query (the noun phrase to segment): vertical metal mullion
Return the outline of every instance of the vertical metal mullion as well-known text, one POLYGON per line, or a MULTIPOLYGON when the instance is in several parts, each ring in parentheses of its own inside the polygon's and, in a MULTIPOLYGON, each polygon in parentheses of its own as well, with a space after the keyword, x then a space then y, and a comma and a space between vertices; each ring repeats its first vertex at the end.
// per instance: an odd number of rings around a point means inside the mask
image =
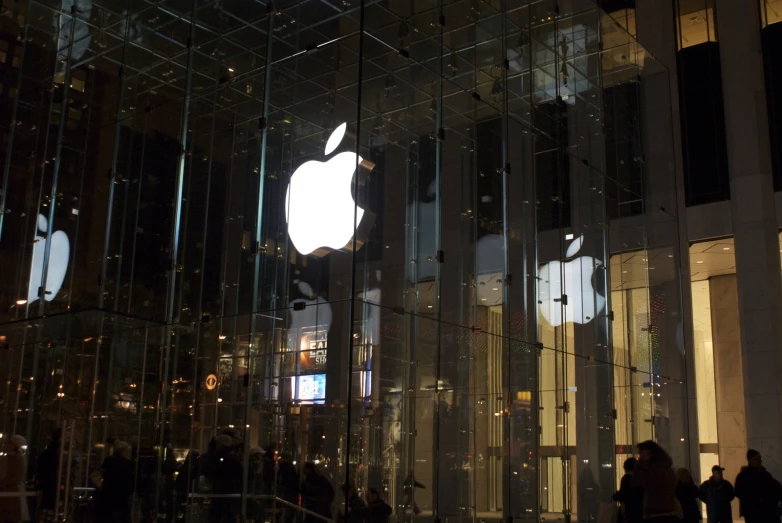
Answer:
MULTIPOLYGON (((263 218, 263 203, 265 187, 268 137, 268 123, 261 131, 261 149, 259 175, 258 198, 254 239, 253 258, 253 281, 249 341, 247 352, 247 375, 245 403, 245 431, 242 474, 241 519, 247 518, 247 504, 249 469, 249 430, 246 430, 251 418, 254 381, 253 376, 253 354, 258 351, 255 341, 257 330, 257 316, 259 309, 261 249, 261 243, 264 223, 263 218)), ((263 122, 268 122, 271 92, 271 79, 274 17, 275 13, 272 0, 267 4, 267 42, 264 85, 263 122)))
MULTIPOLYGON (((502 304, 501 333, 501 346, 498 361, 501 366, 507 353, 507 362, 504 366, 507 370, 507 377, 503 376, 502 369, 497 373, 497 389, 502 392, 504 380, 506 385, 505 402, 510 408, 513 388, 512 379, 512 328, 509 278, 510 270, 509 237, 510 232, 509 203, 509 177, 510 163, 508 151, 509 127, 508 115, 509 109, 508 67, 507 4, 506 0, 501 0, 501 47, 502 62, 501 66, 502 88, 502 173, 503 252, 502 304)), ((500 428, 504 450, 501 477, 507 478, 505 488, 509 489, 512 480, 510 461, 513 454, 510 447, 511 435, 511 422, 512 418, 509 411, 507 415, 502 417, 502 424, 500 428)), ((502 502, 503 520, 512 514, 510 507, 506 507, 502 502)), ((511 497, 502 495, 500 500, 511 499, 511 497)))
MULTIPOLYGON (((213 108, 209 147, 209 160, 207 168, 207 182, 203 225, 202 250, 200 269, 200 285, 196 319, 199 323, 196 329, 193 382, 198 384, 200 371, 201 332, 204 314, 203 299, 204 294, 206 258, 207 246, 210 202, 214 149, 215 126, 218 112, 213 108)), ((199 405, 198 386, 193 388, 191 403, 191 414, 195 420, 196 412, 200 411, 199 405)), ((200 443, 194 446, 192 424, 191 421, 190 439, 190 448, 200 448, 200 443)), ((214 90, 212 106, 217 108, 217 90, 214 90)), ((186 507, 190 506, 191 498, 187 497, 186 507)), ((188 495, 192 485, 188 482, 188 495)))
POLYGON ((136 254, 138 239, 138 225, 140 213, 141 197, 143 188, 144 168, 146 149, 147 136, 146 136, 148 121, 148 111, 145 110, 144 121, 142 132, 142 145, 140 155, 140 162, 138 174, 138 185, 133 232, 133 242, 131 254, 131 267, 128 281, 129 285, 127 308, 127 314, 131 314, 132 309, 133 287, 133 283, 135 275, 135 268, 136 254))
MULTIPOLYGON (((73 240, 71 253, 74 257, 77 249, 79 237, 79 227, 81 220, 81 210, 86 168, 86 158, 90 135, 92 111, 92 102, 94 98, 95 75, 92 74, 89 88, 90 96, 87 113, 87 126, 84 143, 85 143, 84 152, 82 156, 82 163, 78 196, 79 208, 79 213, 76 217, 76 229, 73 240)), ((68 295, 68 301, 67 310, 71 310, 73 293, 73 284, 76 270, 71 270, 71 274, 68 295)))
POLYGON ((111 169, 109 173, 110 182, 107 202, 106 225, 105 229, 100 278, 99 282, 100 286, 98 298, 98 309, 104 309, 105 289, 107 277, 109 249, 112 229, 112 218, 114 203, 115 184, 114 179, 120 140, 122 116, 122 108, 124 101, 125 72, 124 65, 127 60, 131 23, 131 0, 126 0, 126 10, 127 14, 125 20, 126 29, 124 34, 122 60, 118 74, 117 95, 117 105, 115 113, 114 130, 114 136, 111 169))
MULTIPOLYGON (((433 435, 433 455, 437 457, 440 437, 440 400, 441 396, 440 383, 441 379, 442 335, 441 269, 442 263, 442 222, 441 218, 442 206, 442 149, 445 136, 443 126, 443 39, 444 29, 442 24, 439 24, 437 42, 439 49, 437 60, 436 125, 438 138, 435 147, 435 173, 436 187, 435 210, 435 244, 436 248, 434 313, 436 326, 435 373, 433 416, 434 420, 433 435)), ((440 516, 439 497, 439 460, 433 460, 432 492, 433 522, 439 523, 440 516)), ((438 20, 444 20, 444 0, 439 0, 438 5, 438 20)))
MULTIPOLYGON (((143 402, 144 390, 146 383, 146 370, 148 349, 149 331, 150 327, 145 327, 144 333, 141 381, 139 385, 139 391, 138 396, 140 400, 138 408, 138 423, 136 436, 140 446, 141 438, 141 429, 143 422, 144 407, 143 402)), ((134 492, 138 492, 139 464, 139 460, 135 460, 134 487, 134 492)), ((135 506, 137 502, 137 496, 132 496, 132 509, 131 514, 135 513, 135 506)))
MULTIPOLYGON (((157 466, 157 479, 161 482, 163 462, 166 457, 165 432, 166 424, 165 418, 168 402, 168 389, 175 309, 176 302, 175 297, 177 285, 177 265, 180 242, 179 238, 182 218, 183 194, 184 178, 188 144, 188 130, 195 46, 197 3, 193 0, 191 9, 190 32, 187 43, 187 68, 184 97, 182 110, 178 165, 176 175, 174 212, 171 233, 168 287, 166 295, 165 332, 165 355, 163 359, 163 370, 161 378, 159 420, 160 424, 157 466)), ((155 502, 156 511, 160 503, 160 489, 156 487, 155 502)))
MULTIPOLYGON (((349 485, 351 481, 349 464, 352 440, 352 410, 353 401, 351 395, 352 390, 353 372, 352 368, 355 344, 354 338, 355 324, 354 318, 356 309, 356 298, 355 294, 357 267, 357 256, 356 252, 358 247, 356 232, 358 224, 359 171, 360 167, 359 158, 361 146, 361 122, 362 110, 365 40, 365 33, 366 29, 365 22, 366 0, 361 0, 360 9, 359 32, 358 64, 357 73, 356 128, 355 157, 356 161, 354 174, 353 189, 357 200, 354 206, 354 233, 352 237, 350 281, 350 296, 348 317, 349 327, 347 378, 347 395, 345 449, 344 454, 347 465, 345 469, 345 483, 349 485)), ((347 496, 345 502, 345 511, 349 510, 347 496)))

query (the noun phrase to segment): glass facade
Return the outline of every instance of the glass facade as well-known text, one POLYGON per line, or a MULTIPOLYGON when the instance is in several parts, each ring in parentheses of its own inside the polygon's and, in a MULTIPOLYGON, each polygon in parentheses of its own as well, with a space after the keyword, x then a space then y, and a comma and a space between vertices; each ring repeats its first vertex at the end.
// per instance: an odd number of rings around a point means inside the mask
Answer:
MULTIPOLYGON (((588 0, 244 1, 5 0, 1 26, 3 170, 0 198, 0 373, 0 433, 25 435, 31 483, 50 434, 61 428, 54 507, 43 495, 35 505, 81 520, 97 516, 108 456, 130 445, 133 520, 268 519, 280 508, 302 511, 259 466, 260 449, 292 463, 297 471, 311 461, 334 488, 348 482, 361 493, 376 487, 398 520, 495 519, 593 521, 616 488, 622 463, 639 441, 655 438, 669 450, 677 466, 696 466, 689 444, 698 436, 689 419, 675 175, 673 166, 669 72, 629 34, 628 10, 606 15, 588 0), (237 466, 216 476, 215 455, 237 466)), ((315 506, 303 488, 302 507, 315 506)))

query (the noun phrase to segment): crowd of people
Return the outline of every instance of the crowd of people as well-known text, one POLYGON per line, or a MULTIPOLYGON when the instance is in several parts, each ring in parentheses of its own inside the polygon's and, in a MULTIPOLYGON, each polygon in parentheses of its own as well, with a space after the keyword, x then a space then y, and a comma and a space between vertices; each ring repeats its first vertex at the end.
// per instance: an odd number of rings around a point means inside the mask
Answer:
MULTIPOLYGON (((302 464, 300 478, 296 463, 287 452, 277 453, 271 445, 266 449, 251 447, 246 461, 244 457, 245 444, 229 432, 214 437, 204 454, 192 450, 179 465, 165 442, 154 454, 146 455, 122 441, 108 441, 108 454, 99 470, 90 476, 95 488, 93 522, 131 523, 134 504, 141 507, 139 520, 143 522, 159 519, 216 523, 271 521, 278 523, 321 523, 335 519, 341 523, 387 523, 392 510, 375 488, 368 488, 363 498, 352 484, 343 484, 344 503, 336 514, 331 510, 335 505, 335 490, 313 461, 302 464), (202 517, 187 517, 193 507, 208 510, 202 517)), ((697 523, 702 520, 701 502, 705 503, 708 523, 733 523, 732 501, 738 497, 741 517, 748 523, 780 523, 781 484, 764 468, 761 454, 754 450, 747 451, 747 464, 737 475, 734 487, 724 476, 725 468, 715 465, 709 478, 698 486, 687 469, 674 470, 672 459, 664 449, 652 440, 638 444, 638 458, 628 458, 623 465, 625 473, 613 498, 619 504, 618 523, 697 523)), ((28 521, 30 517, 25 490, 26 467, 24 453, 27 441, 21 436, 13 436, 8 440, 0 483, 0 492, 20 494, 0 497, 0 522, 28 521)), ((37 514, 38 521, 58 521, 58 508, 60 432, 56 430, 47 446, 36 461, 35 488, 39 492, 37 514)), ((405 482, 405 493, 424 487, 410 475, 405 482)), ((418 512, 411 498, 404 505, 418 512)))
MULTIPOLYGON (((296 463, 288 452, 277 453, 271 444, 265 449, 250 446, 248 456, 244 460, 245 444, 234 433, 227 431, 210 440, 206 452, 190 451, 181 464, 177 463, 171 445, 165 442, 148 449, 135 449, 123 441, 108 440, 105 445, 107 455, 99 468, 92 471, 89 476, 94 495, 88 520, 98 523, 107 522, 127 523, 138 520, 144 523, 159 520, 228 523, 271 521, 278 523, 323 523, 337 519, 342 523, 386 523, 392 511, 377 489, 368 488, 363 499, 352 485, 342 485, 346 503, 336 515, 331 508, 339 504, 331 480, 325 476, 313 461, 302 464, 300 478, 296 463)), ((30 521, 30 513, 25 488, 27 469, 25 458, 26 442, 21 435, 9 439, 0 476, 0 492, 20 494, 16 496, 0 496, 0 523, 30 521)), ((35 463, 35 489, 38 494, 35 520, 60 522, 63 499, 58 499, 58 490, 62 491, 60 450, 61 446, 60 431, 56 430, 35 463)))
POLYGON ((624 464, 625 473, 613 498, 620 504, 619 520, 623 523, 697 523, 703 519, 699 502, 705 503, 708 523, 733 523, 733 514, 731 502, 737 497, 740 503, 740 516, 748 523, 779 523, 782 498, 782 485, 763 466, 762 456, 755 450, 747 451, 747 465, 736 475, 735 486, 723 477, 725 469, 717 465, 713 466, 711 476, 699 486, 695 484, 689 471, 683 467, 674 472, 672 459, 663 448, 653 441, 647 441, 638 445, 639 457, 627 459, 624 464))

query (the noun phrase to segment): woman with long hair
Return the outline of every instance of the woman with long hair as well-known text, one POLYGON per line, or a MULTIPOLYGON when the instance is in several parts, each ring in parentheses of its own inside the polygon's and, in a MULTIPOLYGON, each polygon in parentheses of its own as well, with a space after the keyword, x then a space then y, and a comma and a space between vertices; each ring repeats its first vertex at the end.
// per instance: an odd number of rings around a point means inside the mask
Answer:
POLYGON ((682 517, 682 510, 676 496, 677 479, 672 467, 672 460, 666 451, 654 441, 646 441, 638 444, 639 458, 632 479, 633 486, 643 489, 643 521, 650 523, 677 523, 682 517))

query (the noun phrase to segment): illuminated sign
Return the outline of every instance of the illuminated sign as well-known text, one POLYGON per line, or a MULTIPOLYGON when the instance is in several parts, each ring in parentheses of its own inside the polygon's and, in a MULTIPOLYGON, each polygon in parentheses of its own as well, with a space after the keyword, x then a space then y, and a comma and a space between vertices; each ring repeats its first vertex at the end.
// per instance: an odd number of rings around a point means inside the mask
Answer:
POLYGON ((318 341, 309 341, 309 350, 304 350, 300 352, 300 365, 303 371, 312 371, 310 370, 325 368, 327 361, 327 344, 326 340, 322 340, 318 341))
POLYGON ((325 400, 326 374, 318 374, 316 375, 308 375, 291 378, 291 380, 295 380, 296 392, 296 399, 302 402, 315 402, 325 400))
MULTIPOLYGON (((352 152, 341 152, 326 162, 312 161, 306 162, 295 171, 291 177, 285 199, 285 209, 289 236, 296 249, 303 255, 308 255, 321 248, 340 249, 345 248, 350 242, 354 233, 354 226, 360 223, 365 210, 357 206, 353 198, 351 184, 356 167, 363 159, 352 152)), ((346 124, 344 123, 335 129, 327 141, 324 152, 326 156, 332 153, 341 142, 346 131, 346 124)))
MULTIPOLYGON (((563 263, 559 261, 552 261, 542 266, 538 273, 538 291, 539 309, 542 316, 550 325, 555 327, 570 322, 585 324, 593 320, 604 308, 607 299, 593 288, 592 279, 594 271, 602 265, 602 261, 586 256, 582 256, 563 263)), ((583 234, 569 246, 566 252, 566 258, 572 258, 577 254, 583 243, 583 234)))
POLYGON ((205 383, 206 389, 210 391, 214 390, 216 387, 218 382, 217 377, 213 374, 209 374, 206 378, 205 383))

